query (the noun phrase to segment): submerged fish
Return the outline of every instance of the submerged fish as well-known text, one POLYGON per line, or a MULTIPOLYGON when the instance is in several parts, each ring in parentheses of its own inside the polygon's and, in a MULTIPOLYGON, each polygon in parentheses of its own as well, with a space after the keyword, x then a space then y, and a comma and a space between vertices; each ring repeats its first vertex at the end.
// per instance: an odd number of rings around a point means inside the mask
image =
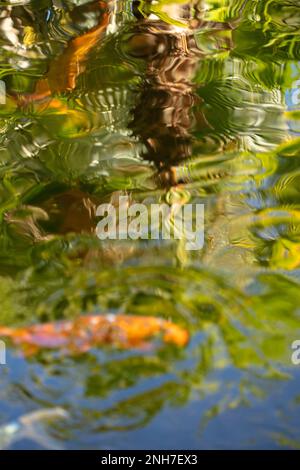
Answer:
MULTIPOLYGON (((92 28, 81 36, 73 38, 68 44, 64 52, 51 62, 49 69, 45 78, 40 79, 37 83, 34 93, 29 95, 20 96, 20 104, 27 104, 33 101, 38 101, 47 98, 51 98, 52 94, 73 90, 76 85, 76 79, 84 69, 84 64, 89 53, 102 38, 109 24, 110 17, 110 13, 105 2, 101 1, 96 2, 103 11, 99 24, 92 28)), ((59 101, 54 99, 54 106, 58 107, 59 101)))
POLYGON ((66 419, 70 416, 65 410, 59 407, 49 409, 40 409, 24 415, 13 421, 7 424, 0 426, 0 450, 6 449, 15 442, 21 439, 30 439, 49 449, 60 449, 61 447, 57 441, 50 437, 45 428, 45 424, 51 421, 61 419, 66 419))
POLYGON ((81 316, 73 320, 68 320, 51 323, 39 324, 21 328, 0 327, 0 337, 9 337, 13 344, 21 347, 26 355, 32 355, 43 349, 59 349, 69 353, 75 354, 87 351, 93 347, 101 345, 110 345, 119 348, 137 348, 142 347, 146 344, 148 340, 160 335, 165 343, 169 343, 179 346, 183 346, 187 344, 189 337, 188 332, 183 328, 169 321, 151 316, 107 315, 103 316, 95 315, 81 316))

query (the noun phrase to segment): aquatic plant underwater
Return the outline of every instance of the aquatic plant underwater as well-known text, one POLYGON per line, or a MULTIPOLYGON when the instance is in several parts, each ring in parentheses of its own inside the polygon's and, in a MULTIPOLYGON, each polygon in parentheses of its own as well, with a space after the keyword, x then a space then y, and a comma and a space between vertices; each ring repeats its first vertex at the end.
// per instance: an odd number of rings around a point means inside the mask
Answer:
MULTIPOLYGON (((300 203, 299 184, 300 126, 300 0, 158 0, 154 1, 14 0, 0 2, 0 339, 6 355, 0 366, 0 448, 128 449, 133 448, 214 449, 227 448, 276 449, 300 447, 300 367, 293 359, 292 343, 300 338, 300 203), (184 239, 118 237, 101 241, 96 235, 98 206, 105 203, 117 207, 122 196, 127 196, 130 204, 205 205, 204 248, 187 251, 184 239)), ((167 222, 177 228, 171 216, 167 222)))

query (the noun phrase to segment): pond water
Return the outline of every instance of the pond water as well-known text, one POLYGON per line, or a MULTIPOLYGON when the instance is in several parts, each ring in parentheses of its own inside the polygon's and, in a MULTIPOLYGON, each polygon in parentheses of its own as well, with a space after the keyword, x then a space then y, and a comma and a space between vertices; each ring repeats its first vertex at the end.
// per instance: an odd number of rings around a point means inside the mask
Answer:
POLYGON ((184 348, 162 343, 156 347, 124 349, 94 346, 75 356, 58 349, 27 355, 5 340, 6 364, 0 366, 0 447, 15 449, 61 448, 66 449, 185 449, 300 448, 300 366, 292 362, 292 343, 300 338, 300 121, 300 4, 298 0, 248 0, 164 1, 13 0, 0 2, 0 196, 1 218, 0 249, 0 324, 8 328, 75 318, 86 313, 156 316, 170 321, 189 331, 190 341, 184 348), (96 207, 102 203, 118 204, 119 195, 127 196, 132 203, 205 204, 204 248, 187 251, 183 239, 157 240, 99 240, 95 233, 97 222, 96 207), (24 415, 57 407, 68 414, 51 419, 36 419, 15 429, 24 415))

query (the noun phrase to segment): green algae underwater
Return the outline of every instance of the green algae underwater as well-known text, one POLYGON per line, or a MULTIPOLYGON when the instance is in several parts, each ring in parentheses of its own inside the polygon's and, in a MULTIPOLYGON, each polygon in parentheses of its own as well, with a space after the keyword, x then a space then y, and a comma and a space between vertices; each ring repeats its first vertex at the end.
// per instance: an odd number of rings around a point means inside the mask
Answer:
POLYGON ((300 366, 293 361, 292 343, 300 338, 300 176, 298 166, 300 154, 300 4, 298 0, 115 1, 62 0, 13 0, 0 2, 0 327, 21 328, 67 321, 74 322, 83 315, 123 315, 160 318, 189 333, 189 343, 179 346, 156 340, 151 347, 129 348, 93 345, 73 356, 60 349, 40 349, 37 354, 26 355, 5 338, 5 364, 0 364, 0 447, 12 449, 277 449, 300 448, 300 366), (132 203, 202 203, 205 208, 205 246, 200 250, 186 251, 182 240, 99 240, 95 234, 97 220, 96 207, 103 203, 117 204, 120 195, 127 195, 132 203))

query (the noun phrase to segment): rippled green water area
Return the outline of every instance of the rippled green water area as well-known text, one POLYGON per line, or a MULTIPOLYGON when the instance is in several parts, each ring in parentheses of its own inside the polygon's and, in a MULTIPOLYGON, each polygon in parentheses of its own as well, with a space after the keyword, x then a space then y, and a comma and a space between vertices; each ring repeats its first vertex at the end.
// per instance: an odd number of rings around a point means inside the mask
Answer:
POLYGON ((300 447, 300 365, 293 365, 291 344, 300 337, 300 0, 159 0, 155 1, 15 0, 0 2, 0 325, 14 327, 74 318, 85 313, 151 315, 167 319, 190 331, 190 342, 185 348, 162 344, 158 347, 120 350, 112 347, 91 347, 89 351, 74 356, 49 349, 28 357, 7 342, 6 365, 0 365, 0 448, 123 449, 183 448, 192 449, 275 449, 300 447), (117 203, 119 195, 127 195, 131 202, 200 203, 205 204, 205 242, 202 250, 187 251, 182 240, 99 240, 94 233, 98 219, 94 210, 100 203, 117 203), (27 426, 16 440, 12 423, 30 412, 58 407, 68 412, 68 418, 35 422, 27 426))

